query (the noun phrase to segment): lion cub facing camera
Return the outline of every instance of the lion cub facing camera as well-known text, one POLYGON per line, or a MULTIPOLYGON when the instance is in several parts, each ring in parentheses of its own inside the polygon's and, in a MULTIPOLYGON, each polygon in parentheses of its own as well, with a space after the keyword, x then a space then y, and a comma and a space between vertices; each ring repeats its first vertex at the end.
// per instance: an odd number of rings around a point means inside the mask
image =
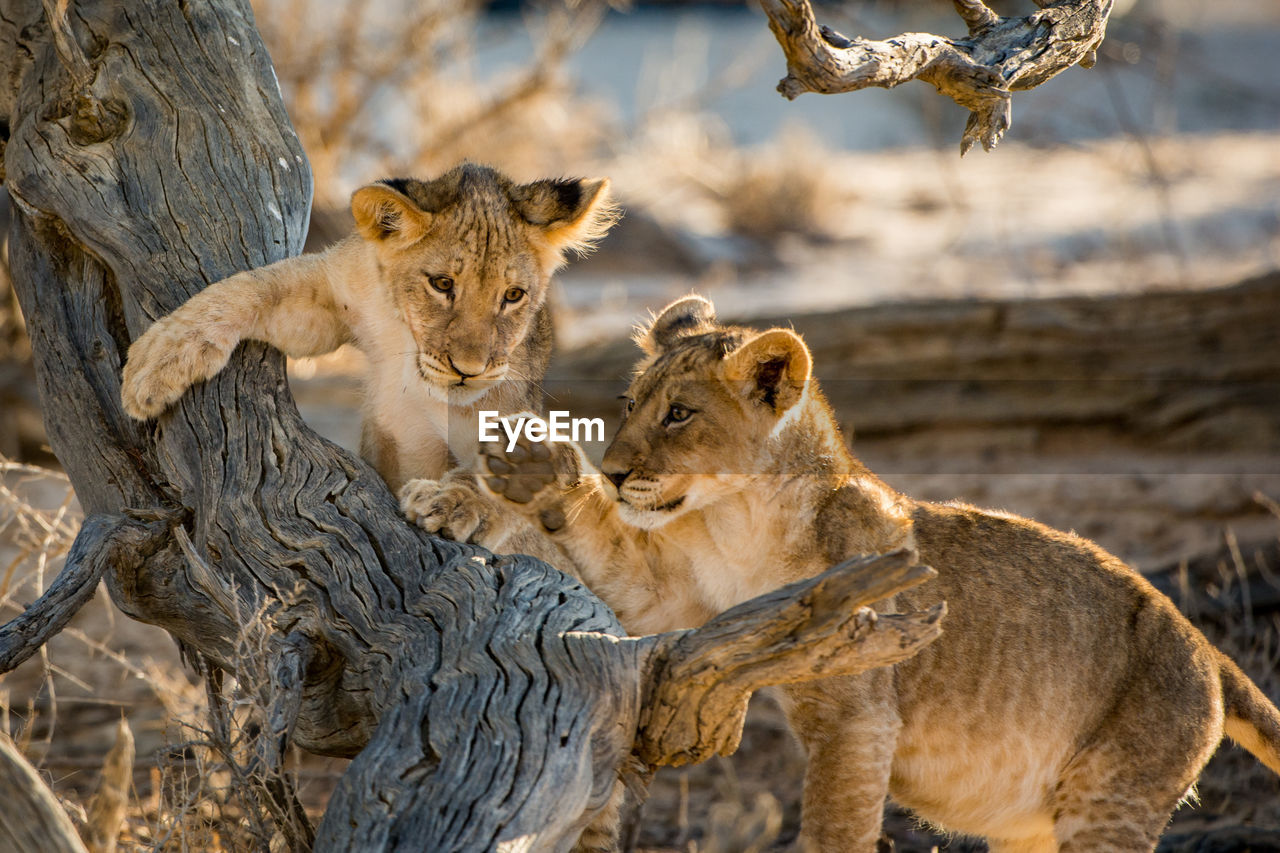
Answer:
POLYGON ((685 628, 764 591, 822 571, 851 555, 912 546, 939 577, 882 605, 921 610, 945 599, 949 612, 941 638, 895 668, 783 689, 784 709, 808 756, 801 846, 828 852, 875 849, 886 795, 948 830, 986 838, 994 851, 1149 851, 1225 733, 1280 774, 1280 713, 1252 682, 1137 573, 1087 540, 1009 514, 912 500, 884 484, 847 451, 831 411, 811 377, 811 354, 790 330, 755 331, 719 325, 709 302, 694 296, 670 305, 638 339, 646 355, 628 392, 627 414, 597 473, 573 445, 483 446, 481 472, 485 487, 542 524, 632 632, 685 628))
POLYGON ((157 416, 194 384, 220 372, 240 340, 262 340, 295 357, 318 356, 351 342, 370 357, 361 452, 394 491, 414 478, 440 478, 455 462, 473 460, 478 408, 510 412, 540 408, 540 385, 551 350, 551 318, 546 296, 551 274, 564 263, 566 252, 587 250, 617 220, 605 180, 542 180, 520 185, 488 167, 465 163, 435 180, 391 179, 362 187, 351 198, 357 231, 323 253, 290 258, 216 282, 147 330, 130 348, 121 392, 126 412, 139 419, 157 416))

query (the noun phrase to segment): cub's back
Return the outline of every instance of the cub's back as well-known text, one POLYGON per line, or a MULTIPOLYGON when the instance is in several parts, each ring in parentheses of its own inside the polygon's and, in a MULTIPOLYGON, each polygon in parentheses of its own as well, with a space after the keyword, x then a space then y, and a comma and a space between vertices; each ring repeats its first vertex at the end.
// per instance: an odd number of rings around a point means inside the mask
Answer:
POLYGON ((980 729, 987 720, 1015 720, 1058 737, 1087 737, 1111 710, 1121 694, 1150 690, 1152 701, 1168 701, 1167 691, 1178 689, 1178 680, 1165 678, 1165 673, 1202 669, 1216 658, 1208 643, 1168 600, 1128 566, 1090 541, 1025 519, 956 504, 920 504, 913 513, 920 560, 938 570, 938 578, 899 597, 911 608, 946 599, 949 610, 942 637, 916 657, 899 665, 899 691, 904 709, 942 704, 980 729))

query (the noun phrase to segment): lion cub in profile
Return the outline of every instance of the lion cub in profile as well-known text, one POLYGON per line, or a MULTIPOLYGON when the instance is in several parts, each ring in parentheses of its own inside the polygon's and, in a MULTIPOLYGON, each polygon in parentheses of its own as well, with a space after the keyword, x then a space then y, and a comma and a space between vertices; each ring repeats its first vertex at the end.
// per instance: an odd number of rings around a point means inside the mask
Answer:
POLYGON ((987 838, 992 851, 1149 851, 1225 733, 1280 774, 1280 713, 1250 680, 1135 571, 1087 540, 1008 514, 913 500, 885 485, 848 452, 831 411, 811 377, 811 356, 799 336, 779 328, 761 333, 717 324, 710 303, 694 296, 670 305, 638 339, 646 355, 628 392, 627 414, 597 473, 572 445, 484 446, 481 474, 487 489, 523 498, 517 506, 572 555, 588 583, 634 632, 695 626, 711 614, 786 583, 818 573, 852 555, 912 546, 939 577, 882 605, 921 610, 945 599, 949 612, 942 637, 902 664, 853 677, 783 688, 784 709, 808 755, 801 847, 830 852, 875 849, 886 795, 948 830, 987 838))
MULTIPOLYGON (((351 342, 369 357, 361 452, 394 491, 415 478, 439 478, 456 463, 473 461, 478 409, 513 411, 540 408, 540 387, 551 349, 552 323, 547 298, 550 277, 570 251, 586 251, 617 220, 605 180, 542 180, 519 185, 490 168, 466 163, 433 180, 390 179, 357 189, 351 203, 357 231, 321 254, 294 257, 214 283, 149 329, 130 347, 121 392, 126 412, 139 419, 157 416, 193 385, 221 371, 240 340, 262 340, 295 357, 318 356, 351 342)), ((434 483, 420 490, 434 494, 434 483)))

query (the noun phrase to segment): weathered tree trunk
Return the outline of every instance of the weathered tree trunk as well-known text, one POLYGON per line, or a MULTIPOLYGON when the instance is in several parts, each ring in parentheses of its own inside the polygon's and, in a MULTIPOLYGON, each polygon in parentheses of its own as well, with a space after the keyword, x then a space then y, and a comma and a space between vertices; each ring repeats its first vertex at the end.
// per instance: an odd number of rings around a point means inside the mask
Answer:
MULTIPOLYGON (((0 630, 0 659, 15 661, 49 637, 103 571, 113 599, 129 616, 166 628, 212 672, 258 672, 267 728, 259 744, 263 767, 276 771, 287 740, 322 754, 356 756, 334 796, 314 843, 323 849, 563 850, 604 803, 621 771, 701 757, 734 745, 748 693, 766 683, 865 669, 906 658, 938 633, 939 612, 875 618, 857 608, 929 575, 898 554, 852 564, 737 609, 699 632, 626 640, 613 614, 578 584, 544 564, 431 538, 402 520, 394 498, 368 466, 311 433, 301 422, 285 383, 282 356, 260 345, 241 346, 228 368, 151 425, 131 422, 119 407, 120 366, 131 339, 208 283, 300 250, 310 201, 310 176, 245 0, 78 2, 64 18, 65 3, 0 0, 0 52, 10 63, 0 106, 6 186, 14 201, 10 263, 30 332, 48 433, 89 517, 65 570, 68 578, 17 625, 0 630)), ((291 837, 295 849, 309 846, 309 829, 291 837)))

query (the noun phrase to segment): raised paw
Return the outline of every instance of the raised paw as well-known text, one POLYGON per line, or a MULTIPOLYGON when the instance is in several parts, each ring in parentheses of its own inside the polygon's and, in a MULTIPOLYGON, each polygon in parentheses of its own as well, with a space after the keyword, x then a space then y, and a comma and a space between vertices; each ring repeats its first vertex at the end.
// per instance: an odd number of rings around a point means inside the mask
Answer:
MULTIPOLYGON (((573 446, 562 443, 533 440, 522 430, 512 430, 517 436, 514 442, 509 442, 505 433, 502 441, 481 443, 478 461, 480 478, 485 488, 497 498, 514 504, 525 514, 538 516, 549 530, 563 525, 563 513, 555 504, 562 495, 577 479, 578 466, 573 446)), ((532 416, 520 415, 507 419, 510 424, 532 416)))
POLYGON ((427 531, 455 541, 487 544, 479 540, 490 526, 493 507, 477 489, 475 485, 455 478, 444 481, 421 479, 410 480, 400 491, 401 508, 407 519, 427 531))
POLYGON ((131 417, 141 420, 157 416, 183 395, 190 386, 215 374, 225 366, 234 347, 208 338, 185 324, 166 318, 156 323, 130 347, 123 371, 121 395, 123 407, 131 417))

